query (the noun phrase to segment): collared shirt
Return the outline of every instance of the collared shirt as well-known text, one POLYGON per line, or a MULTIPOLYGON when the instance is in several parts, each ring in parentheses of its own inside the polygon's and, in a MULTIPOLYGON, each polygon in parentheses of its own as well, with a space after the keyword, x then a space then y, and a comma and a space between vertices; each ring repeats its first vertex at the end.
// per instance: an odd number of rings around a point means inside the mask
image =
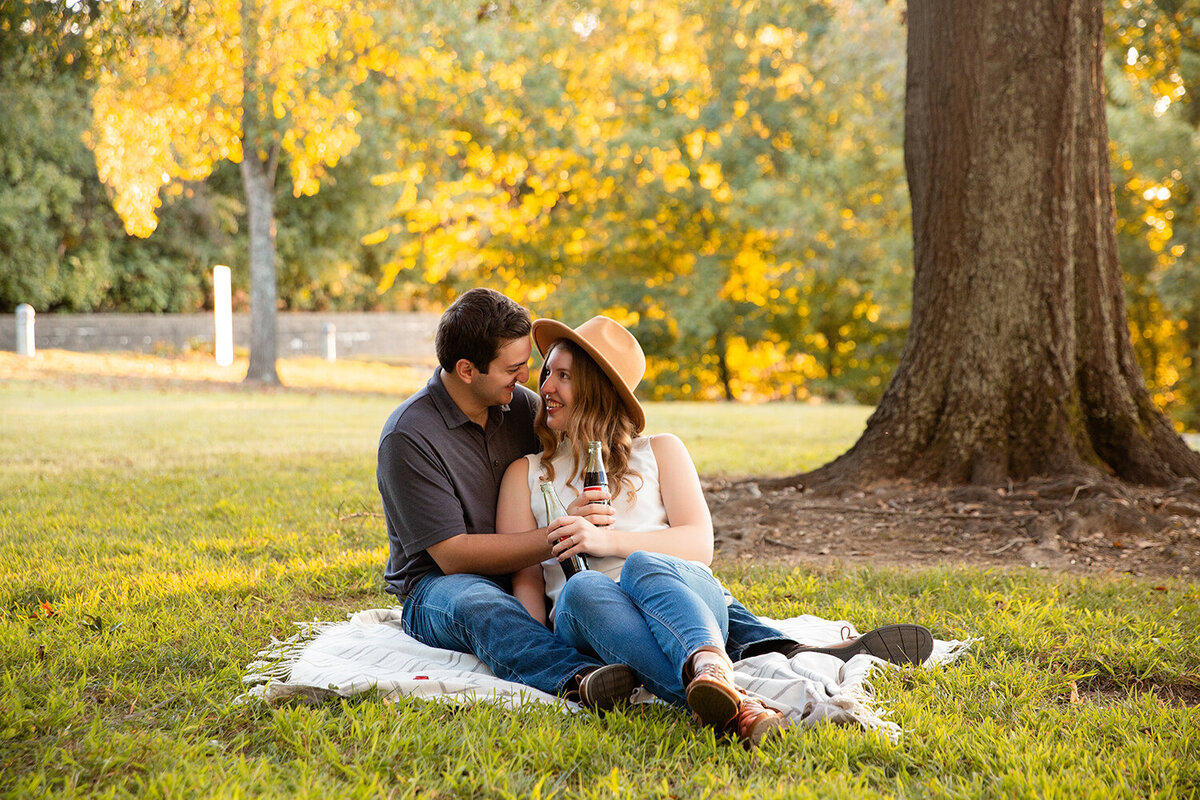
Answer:
POLYGON ((511 462, 541 448, 532 428, 539 401, 536 394, 519 384, 509 405, 490 407, 486 430, 468 418, 444 388, 439 367, 426 385, 393 411, 383 429, 378 450, 377 477, 390 544, 390 555, 385 575, 388 591, 404 598, 422 577, 432 572, 441 573, 427 549, 433 545, 463 533, 493 533, 499 488, 504 473, 511 462))

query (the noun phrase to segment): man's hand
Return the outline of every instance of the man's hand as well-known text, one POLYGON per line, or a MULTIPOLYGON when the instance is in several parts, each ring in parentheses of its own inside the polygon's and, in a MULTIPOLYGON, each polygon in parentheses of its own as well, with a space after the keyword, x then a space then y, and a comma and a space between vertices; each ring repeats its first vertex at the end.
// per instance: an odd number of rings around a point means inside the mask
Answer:
POLYGON ((567 508, 567 516, 581 517, 597 527, 611 526, 615 520, 615 513, 610 505, 606 502, 612 498, 609 491, 605 489, 589 489, 570 503, 567 508))

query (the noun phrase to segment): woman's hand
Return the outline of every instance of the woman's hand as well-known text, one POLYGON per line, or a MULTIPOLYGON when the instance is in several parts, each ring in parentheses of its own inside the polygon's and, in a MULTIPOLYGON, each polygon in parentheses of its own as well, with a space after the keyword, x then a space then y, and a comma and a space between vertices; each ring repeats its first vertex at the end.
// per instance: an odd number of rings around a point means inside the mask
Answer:
POLYGON ((615 555, 613 532, 608 528, 598 527, 582 516, 565 516, 553 520, 548 527, 547 539, 551 546, 554 557, 561 561, 573 555, 582 554, 593 556, 615 555))
POLYGON ((586 491, 571 501, 567 508, 567 515, 572 516, 583 517, 597 527, 612 525, 615 520, 615 513, 608 501, 612 498, 608 489, 593 488, 586 491))

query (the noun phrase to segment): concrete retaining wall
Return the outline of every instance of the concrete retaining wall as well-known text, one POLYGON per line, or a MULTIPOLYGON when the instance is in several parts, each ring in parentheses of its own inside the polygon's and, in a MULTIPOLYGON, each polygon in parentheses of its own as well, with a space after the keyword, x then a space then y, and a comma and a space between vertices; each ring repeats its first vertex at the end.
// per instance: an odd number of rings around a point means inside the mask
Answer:
MULTIPOLYGON (((278 357, 322 355, 323 325, 332 323, 336 330, 338 357, 368 357, 431 362, 435 360, 434 333, 440 315, 435 313, 349 312, 342 313, 280 312, 277 319, 278 357)), ((165 348, 181 349, 201 343, 213 346, 214 321, 212 313, 180 314, 62 314, 38 313, 35 318, 35 344, 37 349, 61 349, 75 351, 125 351, 148 352, 165 348)), ((16 347, 16 319, 14 314, 0 315, 0 350, 14 351, 16 347)), ((249 348, 250 316, 244 313, 233 316, 234 348, 249 348)))

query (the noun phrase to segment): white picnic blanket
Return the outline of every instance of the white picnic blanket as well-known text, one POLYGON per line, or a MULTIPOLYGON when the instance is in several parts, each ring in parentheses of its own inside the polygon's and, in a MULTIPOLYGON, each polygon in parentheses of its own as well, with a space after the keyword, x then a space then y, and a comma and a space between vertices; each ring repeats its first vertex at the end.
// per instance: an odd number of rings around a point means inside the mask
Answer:
MULTIPOLYGON (((403 696, 466 702, 489 700, 513 707, 532 702, 556 705, 565 710, 579 710, 576 705, 524 685, 499 679, 475 656, 425 646, 402 631, 400 606, 356 612, 342 622, 299 623, 301 631, 287 640, 275 640, 250 664, 244 682, 252 686, 242 700, 319 702, 376 689, 385 700, 403 696)), ((864 654, 845 662, 833 656, 807 652, 788 659, 783 654, 769 653, 737 662, 734 675, 739 686, 786 715, 793 724, 812 725, 827 722, 862 725, 896 738, 901 730, 878 708, 868 679, 874 670, 892 665, 864 654)), ((845 633, 857 635, 853 624, 806 615, 781 620, 761 619, 799 641, 815 645, 842 642, 845 633)), ((937 641, 925 667, 953 662, 978 639, 937 641)), ((633 702, 654 702, 657 698, 640 688, 633 702)))

